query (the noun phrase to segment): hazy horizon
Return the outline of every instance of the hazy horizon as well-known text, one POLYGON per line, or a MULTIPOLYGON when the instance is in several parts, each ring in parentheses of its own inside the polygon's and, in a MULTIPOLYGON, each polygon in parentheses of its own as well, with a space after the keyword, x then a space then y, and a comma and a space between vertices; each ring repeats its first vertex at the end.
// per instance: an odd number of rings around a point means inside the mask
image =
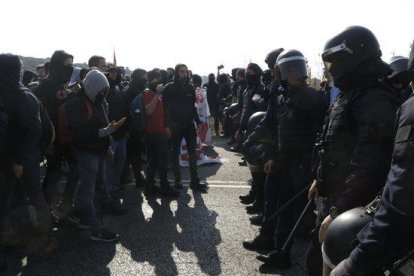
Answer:
POLYGON ((245 67, 249 61, 257 63, 265 70, 264 58, 269 51, 279 47, 299 49, 306 57, 314 75, 319 77, 322 66, 320 55, 327 40, 347 27, 353 25, 362 25, 372 30, 380 42, 384 61, 388 61, 393 54, 407 56, 414 37, 412 12, 414 8, 414 1, 404 0, 396 0, 391 3, 349 0, 345 3, 337 1, 279 1, 265 0, 252 2, 245 0, 235 2, 227 1, 178 0, 174 1, 161 0, 156 2, 116 1, 112 4, 107 1, 55 1, 49 0, 29 1, 17 0, 3 4, 5 11, 19 11, 17 20, 15 12, 5 12, 0 19, 3 36, 0 52, 10 52, 18 55, 41 58, 50 57, 55 50, 62 49, 74 55, 74 62, 79 63, 87 62, 90 56, 95 54, 104 56, 108 62, 112 62, 113 48, 116 50, 117 63, 130 69, 141 68, 145 69, 173 67, 176 63, 186 63, 196 74, 205 75, 216 70, 217 65, 223 64, 225 67, 223 71, 229 73, 233 67, 245 67))

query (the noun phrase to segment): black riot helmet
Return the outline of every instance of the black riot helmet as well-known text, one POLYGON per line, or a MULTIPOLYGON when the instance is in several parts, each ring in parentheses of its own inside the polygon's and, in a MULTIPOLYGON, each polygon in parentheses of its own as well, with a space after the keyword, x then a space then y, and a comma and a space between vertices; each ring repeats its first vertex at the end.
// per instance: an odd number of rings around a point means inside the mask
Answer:
POLYGON ((280 54, 281 53, 282 53, 284 49, 283 48, 279 48, 277 49, 272 51, 267 55, 265 59, 265 63, 267 64, 270 69, 274 68, 277 59, 280 54))
POLYGON ((410 56, 409 54, 408 68, 406 68, 410 71, 414 71, 414 40, 413 43, 411 47, 410 56))
POLYGON ((394 73, 387 77, 391 79, 393 78, 399 74, 400 74, 407 71, 408 67, 408 58, 401 56, 393 56, 390 61, 389 64, 394 73))
POLYGON ((349 257, 350 254, 357 244, 356 236, 365 226, 373 220, 373 213, 367 211, 367 208, 359 207, 346 211, 333 220, 326 233, 325 239, 322 245, 322 254, 325 265, 326 263, 330 268, 334 268, 343 260, 349 257))
POLYGON ((233 116, 239 111, 239 107, 238 103, 234 103, 232 104, 228 107, 224 108, 223 112, 224 114, 224 116, 233 116))
POLYGON ((249 135, 253 132, 255 128, 264 117, 266 113, 267 112, 260 111, 262 112, 257 112, 250 116, 247 126, 247 135, 249 135))
POLYGON ((286 50, 281 53, 278 57, 276 61, 276 65, 278 69, 282 81, 287 81, 291 78, 305 78, 308 76, 307 71, 307 62, 304 56, 301 52, 297 50, 292 49, 290 50, 286 50))
POLYGON ((414 71, 409 71, 408 69, 408 65, 409 59, 405 57, 401 56, 396 56, 392 57, 389 64, 391 68, 394 72, 389 76, 388 77, 392 83, 398 84, 402 85, 403 89, 409 85, 410 81, 414 80, 414 71))
POLYGON ((324 48, 324 52, 322 54, 322 59, 325 63, 325 67, 333 77, 334 81, 335 81, 347 75, 353 71, 366 61, 372 59, 379 59, 382 55, 377 38, 375 36, 369 29, 359 26, 351 26, 346 29, 334 37, 327 41, 324 48))

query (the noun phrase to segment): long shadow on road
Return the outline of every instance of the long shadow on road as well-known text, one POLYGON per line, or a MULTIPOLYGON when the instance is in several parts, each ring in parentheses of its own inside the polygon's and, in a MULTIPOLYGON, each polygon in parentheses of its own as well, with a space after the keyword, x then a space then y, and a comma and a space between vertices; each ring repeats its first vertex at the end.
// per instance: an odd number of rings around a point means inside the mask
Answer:
POLYGON ((155 275, 169 275, 186 274, 183 270, 192 270, 195 268, 178 267, 181 262, 187 265, 188 261, 188 257, 183 257, 181 253, 174 249, 174 244, 178 251, 189 253, 193 253, 197 259, 197 263, 202 272, 211 275, 218 275, 222 272, 216 246, 221 242, 220 231, 215 227, 217 214, 208 210, 200 193, 194 193, 194 207, 189 206, 191 199, 191 195, 182 193, 177 200, 177 208, 174 215, 171 205, 174 205, 172 199, 164 198, 160 199, 154 198, 148 198, 147 201, 152 210, 152 216, 146 220, 141 208, 134 215, 134 221, 125 222, 125 233, 121 233, 121 242, 124 247, 130 250, 131 258, 135 261, 140 263, 147 262, 153 267, 155 275))

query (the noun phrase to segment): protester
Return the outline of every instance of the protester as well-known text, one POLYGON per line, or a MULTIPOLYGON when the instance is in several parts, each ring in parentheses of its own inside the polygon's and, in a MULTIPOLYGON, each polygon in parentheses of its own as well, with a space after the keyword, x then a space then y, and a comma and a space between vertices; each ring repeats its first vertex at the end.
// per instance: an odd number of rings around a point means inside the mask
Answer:
MULTIPOLYGON (((142 164, 141 155, 145 150, 143 142, 145 132, 145 128, 143 124, 143 117, 133 116, 137 107, 131 106, 134 99, 135 99, 142 94, 147 85, 148 80, 146 71, 142 69, 137 69, 132 72, 130 84, 124 88, 126 103, 129 108, 129 113, 127 117, 128 138, 127 143, 127 161, 124 167, 124 170, 120 182, 120 189, 123 190, 128 182, 128 177, 130 173, 130 167, 131 165, 135 179, 136 187, 144 187, 145 178, 142 173, 142 164)), ((140 114, 143 116, 143 113, 140 114)))
POLYGON ((99 241, 110 242, 117 240, 117 235, 102 227, 96 212, 96 205, 95 197, 100 197, 104 187, 105 179, 105 160, 106 156, 114 154, 110 148, 111 135, 125 123, 125 117, 118 121, 109 123, 107 116, 107 107, 103 102, 109 90, 109 84, 107 79, 104 74, 97 70, 90 70, 83 81, 83 90, 77 95, 67 102, 65 110, 69 127, 73 130, 76 150, 75 154, 79 171, 80 183, 75 200, 74 208, 74 212, 71 216, 72 221, 76 221, 79 229, 91 229, 91 234, 90 239, 99 241))
POLYGON ((190 164, 191 181, 190 186, 193 190, 206 191, 207 186, 201 182, 198 176, 196 150, 196 139, 197 135, 196 131, 195 124, 201 124, 195 105, 195 93, 194 89, 190 84, 187 65, 182 64, 178 64, 175 68, 174 82, 166 86, 164 91, 163 98, 165 117, 165 122, 167 136, 171 136, 173 152, 172 154, 173 162, 173 168, 175 179, 175 188, 180 189, 183 187, 181 181, 181 173, 179 163, 179 159, 181 144, 184 137, 188 149, 190 164))
POLYGON ((170 133, 166 132, 164 121, 164 109, 162 99, 162 94, 164 90, 164 87, 161 83, 161 74, 157 71, 153 70, 147 73, 148 77, 149 87, 144 92, 142 100, 146 115, 146 129, 148 145, 148 157, 147 180, 145 190, 146 195, 151 195, 156 193, 157 189, 155 186, 155 175, 158 170, 160 180, 161 194, 171 196, 178 196, 178 191, 170 186, 167 175, 168 163, 168 157, 167 159, 169 148, 168 139, 171 139, 170 133))
POLYGON ((4 153, 1 173, 0 225, 2 225, 2 241, 6 241, 11 245, 17 246, 34 259, 44 259, 57 250, 57 242, 50 234, 52 225, 49 207, 42 192, 40 179, 41 141, 44 136, 40 114, 43 107, 36 97, 28 90, 21 86, 20 77, 22 64, 18 56, 7 54, 0 54, 0 96, 3 100, 4 110, 8 115, 7 138, 7 149, 4 153), (20 217, 21 224, 17 225, 18 232, 10 232, 14 229, 12 216, 16 215, 16 206, 20 207, 21 211, 25 210, 25 214, 32 208, 34 215, 38 217, 37 221, 30 224, 30 228, 23 229, 24 218, 29 222, 29 216, 20 217))

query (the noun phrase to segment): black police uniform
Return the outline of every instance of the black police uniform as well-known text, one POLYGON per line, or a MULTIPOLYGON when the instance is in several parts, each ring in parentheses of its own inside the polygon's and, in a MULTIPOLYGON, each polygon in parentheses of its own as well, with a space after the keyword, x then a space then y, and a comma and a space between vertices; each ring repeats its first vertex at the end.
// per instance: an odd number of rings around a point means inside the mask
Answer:
POLYGON ((376 213, 373 222, 369 224, 359 233, 357 237, 359 244, 352 252, 349 259, 351 266, 347 273, 354 271, 364 274, 392 265, 397 260, 402 257, 410 251, 414 249, 414 176, 414 96, 411 96, 406 103, 402 105, 398 113, 398 129, 396 134, 391 167, 381 200, 381 204, 379 209, 376 213))
MULTIPOLYGON (((283 95, 279 96, 276 107, 277 119, 278 146, 277 159, 277 169, 280 179, 280 190, 279 205, 281 206, 309 184, 311 180, 311 167, 312 151, 318 132, 322 129, 323 119, 326 111, 326 107, 322 93, 312 88, 306 86, 298 89, 287 89, 283 95)), ((276 249, 280 249, 285 242, 298 216, 302 210, 306 202, 305 195, 302 200, 291 209, 284 212, 280 215, 276 232, 276 249)))
POLYGON ((356 207, 367 205, 379 193, 385 182, 390 163, 394 137, 394 131, 395 115, 400 101, 393 90, 378 80, 388 75, 393 71, 380 59, 381 53, 377 39, 371 31, 363 27, 353 26, 348 28, 327 42, 322 57, 329 72, 332 76, 335 84, 341 91, 333 105, 326 121, 318 150, 319 158, 317 173, 319 195, 323 198, 322 205, 312 237, 307 256, 308 274, 313 275, 322 275, 322 259, 318 234, 321 222, 329 215, 334 218, 338 214, 356 207))

